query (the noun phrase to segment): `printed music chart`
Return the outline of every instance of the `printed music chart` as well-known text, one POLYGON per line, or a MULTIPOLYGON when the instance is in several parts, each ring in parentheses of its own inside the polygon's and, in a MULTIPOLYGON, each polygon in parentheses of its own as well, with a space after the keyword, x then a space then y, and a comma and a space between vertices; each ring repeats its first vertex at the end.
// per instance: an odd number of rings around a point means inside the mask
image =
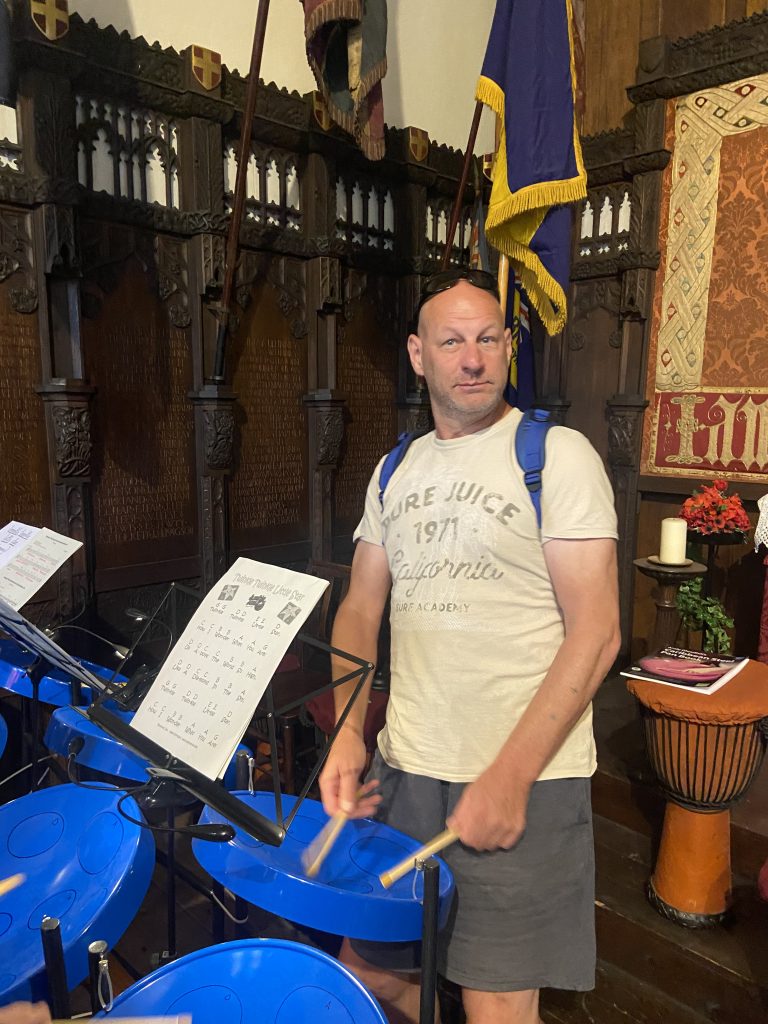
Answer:
POLYGON ((172 650, 132 721, 132 727, 212 780, 222 777, 273 675, 290 644, 329 583, 308 575, 241 557, 209 591, 172 650))
POLYGON ((0 567, 4 566, 23 547, 39 532, 39 528, 12 521, 0 530, 0 567))
POLYGON ((30 527, 13 521, 0 531, 0 595, 13 609, 18 610, 31 599, 44 584, 83 543, 45 528, 30 527))

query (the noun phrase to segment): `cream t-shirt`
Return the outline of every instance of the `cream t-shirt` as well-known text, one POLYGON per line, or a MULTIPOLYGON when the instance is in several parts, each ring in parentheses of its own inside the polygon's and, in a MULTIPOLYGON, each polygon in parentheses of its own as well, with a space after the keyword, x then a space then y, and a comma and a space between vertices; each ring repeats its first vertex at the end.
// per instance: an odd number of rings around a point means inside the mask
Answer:
MULTIPOLYGON (((539 535, 534 508, 514 451, 514 434, 522 414, 515 408, 490 428, 458 439, 439 440, 433 432, 413 442, 385 491, 383 512, 378 498, 380 461, 368 487, 364 516, 353 538, 385 546, 392 579, 391 612, 391 682, 386 724, 377 741, 386 763, 405 771, 449 781, 472 781, 492 762, 540 685, 564 637, 563 623, 543 556, 542 544, 551 539, 617 538, 617 524, 612 492, 600 457, 582 434, 561 426, 552 427, 547 436, 542 488, 542 529, 539 535)), ((539 778, 586 777, 594 773, 596 762, 590 705, 539 778)))

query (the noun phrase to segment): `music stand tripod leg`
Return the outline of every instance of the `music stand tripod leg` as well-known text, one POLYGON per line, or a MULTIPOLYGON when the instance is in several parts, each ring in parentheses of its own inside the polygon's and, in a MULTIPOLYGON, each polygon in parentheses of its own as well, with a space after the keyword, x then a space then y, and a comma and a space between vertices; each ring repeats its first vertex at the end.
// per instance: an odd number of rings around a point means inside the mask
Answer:
POLYGON ((47 917, 43 919, 41 926, 41 935, 49 996, 50 1007, 54 1018, 59 1019, 69 1019, 71 1015, 70 999, 68 987, 59 919, 47 917))
POLYGON ((167 844, 167 940, 168 946, 166 955, 163 959, 167 962, 175 960, 177 955, 176 946, 176 876, 175 853, 175 808, 172 804, 168 809, 167 814, 168 839, 167 844))
POLYGON ((40 682, 46 670, 43 663, 39 657, 29 670, 29 676, 32 686, 32 699, 30 721, 30 759, 31 763, 30 776, 30 792, 34 792, 37 788, 38 765, 40 758, 40 742, 39 738, 40 726, 40 705, 39 692, 40 682))
POLYGON ((434 1024, 436 1003, 437 965, 439 888, 439 877, 440 871, 439 862, 432 856, 423 864, 423 910, 420 1004, 419 1024, 434 1024))

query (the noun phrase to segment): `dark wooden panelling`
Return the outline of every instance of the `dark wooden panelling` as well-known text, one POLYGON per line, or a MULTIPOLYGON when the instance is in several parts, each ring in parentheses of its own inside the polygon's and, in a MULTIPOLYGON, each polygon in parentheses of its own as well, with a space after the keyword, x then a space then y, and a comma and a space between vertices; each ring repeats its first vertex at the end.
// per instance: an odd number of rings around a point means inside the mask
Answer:
POLYGON ((197 552, 197 522, 194 473, 193 411, 187 396, 192 384, 189 332, 170 326, 167 312, 149 289, 145 270, 133 256, 115 269, 114 288, 102 294, 100 310, 93 318, 83 320, 83 338, 87 375, 97 390, 92 405, 94 436, 94 527, 97 571, 195 556, 197 552))
POLYGON ((377 462, 393 445, 397 436, 396 384, 398 360, 397 349, 383 338, 373 303, 365 296, 354 304, 352 318, 346 326, 338 347, 338 387, 347 398, 348 415, 345 446, 336 484, 337 533, 344 534, 352 531, 362 516, 366 488, 377 462))
POLYGON ((673 40, 742 18, 765 8, 766 4, 758 0, 624 0, 620 3, 601 0, 586 0, 586 36, 585 53, 586 105, 583 131, 588 135, 616 128, 625 122, 632 108, 624 90, 635 80, 639 45, 642 40, 665 34, 673 40))
POLYGON ((0 466, 0 507, 3 516, 2 523, 14 519, 34 525, 51 525, 50 492, 46 455, 46 437, 43 403, 34 390, 41 384, 41 363, 37 315, 17 312, 12 308, 9 293, 16 283, 12 280, 0 286, 0 466))
POLYGON ((292 337, 289 323, 278 304, 278 295, 270 284, 262 281, 253 287, 250 305, 241 315, 242 321, 232 343, 233 387, 238 396, 240 442, 230 494, 232 556, 246 550, 304 540, 309 534, 306 416, 301 400, 307 389, 306 341, 292 337))

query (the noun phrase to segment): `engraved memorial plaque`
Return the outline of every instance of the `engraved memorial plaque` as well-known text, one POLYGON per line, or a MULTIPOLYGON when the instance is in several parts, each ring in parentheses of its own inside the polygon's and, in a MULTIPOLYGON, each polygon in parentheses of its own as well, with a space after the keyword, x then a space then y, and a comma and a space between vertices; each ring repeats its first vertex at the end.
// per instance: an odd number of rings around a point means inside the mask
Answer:
POLYGON ((384 338, 373 306, 364 298, 354 309, 354 316, 345 329, 343 342, 338 345, 338 387, 348 398, 349 420, 347 424, 344 453, 336 480, 336 534, 350 533, 362 516, 366 488, 377 462, 395 443, 397 435, 396 385, 397 379, 397 349, 384 338))
POLYGON ((47 448, 43 402, 34 390, 41 384, 40 346, 36 316, 14 312, 9 301, 9 291, 16 283, 12 280, 0 286, 0 466, 0 519, 4 522, 13 519, 39 526, 51 525, 49 480, 47 469, 47 448))
POLYGON ((190 333, 171 327, 167 313, 150 289, 150 282, 138 264, 130 260, 119 267, 116 288, 104 296, 97 319, 83 319, 83 336, 87 373, 97 390, 93 403, 94 524, 97 570, 107 569, 197 555, 197 529, 193 408, 186 395, 192 386, 190 333))
POLYGON ((231 358, 234 371, 234 387, 242 413, 239 452, 230 493, 230 510, 233 552, 241 552, 267 545, 303 540, 309 537, 307 479, 306 413, 301 400, 306 390, 306 342, 297 340, 292 336, 273 289, 264 283, 254 287, 252 300, 232 341, 231 358))

